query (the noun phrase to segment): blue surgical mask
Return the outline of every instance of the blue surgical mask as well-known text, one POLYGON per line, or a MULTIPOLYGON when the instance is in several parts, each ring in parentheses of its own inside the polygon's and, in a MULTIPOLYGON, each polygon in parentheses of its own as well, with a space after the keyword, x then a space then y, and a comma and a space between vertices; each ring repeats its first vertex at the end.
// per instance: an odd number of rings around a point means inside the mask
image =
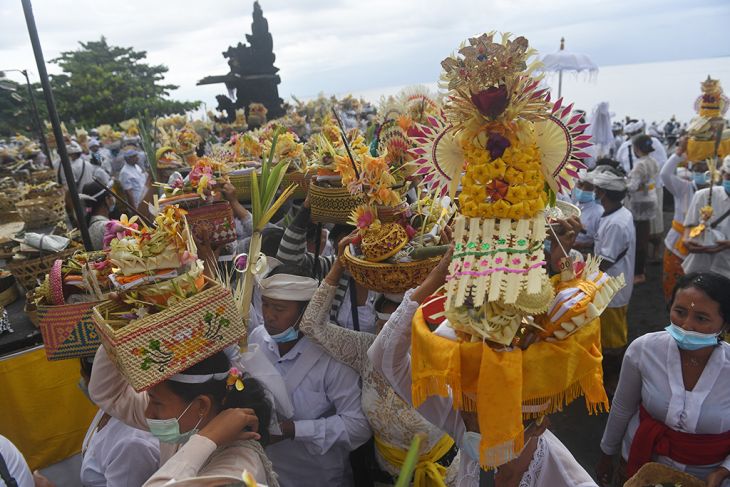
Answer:
POLYGON ((595 200, 595 195, 593 191, 586 191, 576 188, 575 191, 575 197, 577 202, 582 203, 586 203, 591 202, 595 200))
POLYGON ((294 341, 298 338, 298 330, 293 326, 291 326, 279 334, 271 335, 269 336, 277 343, 286 343, 294 341))
POLYGON ((726 193, 730 194, 730 180, 723 180, 723 187, 726 192, 726 193))
POLYGON ((719 333, 712 334, 708 334, 685 330, 680 327, 670 323, 665 329, 674 339, 680 349, 690 351, 717 345, 719 333))
POLYGON ((480 456, 479 452, 480 450, 481 434, 476 432, 471 431, 467 431, 462 438, 462 442, 461 447, 464 452, 473 460, 478 463, 480 463, 480 456))
POLYGON ((703 172, 693 172, 692 174, 693 182, 697 185, 704 185, 708 184, 709 180, 709 176, 707 173, 703 172))
POLYGON ((191 402, 178 418, 174 418, 162 420, 152 419, 146 419, 147 424, 151 434, 157 438, 160 442, 167 443, 174 443, 181 444, 185 443, 195 434, 199 431, 198 428, 202 420, 202 416, 194 428, 187 432, 181 433, 180 430, 179 418, 181 418, 190 407, 191 402))

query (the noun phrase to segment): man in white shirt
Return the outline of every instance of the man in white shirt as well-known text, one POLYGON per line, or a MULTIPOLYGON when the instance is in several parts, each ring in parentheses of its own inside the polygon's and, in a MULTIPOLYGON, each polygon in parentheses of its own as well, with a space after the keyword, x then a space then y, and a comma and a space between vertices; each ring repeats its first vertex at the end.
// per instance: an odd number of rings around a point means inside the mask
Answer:
POLYGON ((108 149, 102 148, 98 140, 94 139, 91 139, 88 145, 89 149, 88 160, 94 166, 100 167, 110 175, 112 175, 111 154, 108 149))
POLYGON ((123 155, 125 163, 119 174, 120 183, 126 195, 127 200, 134 208, 138 208, 145 195, 148 175, 141 169, 138 163, 138 156, 136 151, 132 150, 126 150, 123 155))
MULTIPOLYGON (((95 178, 105 185, 109 182, 110 178, 109 174, 100 167, 93 165, 82 157, 83 153, 82 147, 76 142, 72 142, 66 146, 77 190, 80 192, 85 185, 93 181, 95 178)), ((60 184, 67 186, 65 173, 58 159, 54 165, 57 172, 60 184)))
POLYGON ((725 158, 721 171, 723 185, 698 190, 693 196, 684 221, 684 243, 689 252, 682 265, 685 273, 696 272, 715 272, 730 278, 730 218, 728 214, 730 210, 730 156, 725 158), (701 216, 701 209, 710 203, 710 193, 711 197, 712 216, 705 222, 706 228, 700 235, 694 238, 690 237, 691 229, 702 223, 701 216))
POLYGON ((604 208, 604 212, 600 219, 595 241, 594 254, 602 258, 601 270, 614 277, 623 274, 627 285, 616 294, 601 317, 601 329, 603 350, 621 350, 627 345, 628 327, 626 318, 628 306, 633 290, 633 282, 636 239, 632 213, 621 204, 626 194, 626 178, 618 171, 613 168, 599 172, 594 171, 586 177, 595 187, 596 197, 604 208))
MULTIPOLYGON (((253 330, 248 339, 249 345, 255 345, 280 376, 275 378, 277 383, 282 379, 289 397, 276 399, 280 434, 273 433, 271 443, 266 449, 282 487, 317 487, 322 485, 352 486, 352 475, 348 461, 349 453, 371 438, 371 430, 361 408, 361 393, 358 374, 354 370, 335 360, 323 349, 298 331, 299 322, 307 304, 318 287, 318 281, 309 277, 303 277, 297 267, 277 266, 266 278, 259 279, 264 325, 253 330), (277 406, 290 401, 291 408, 277 406)), ((265 383, 275 383, 270 377, 265 383)))

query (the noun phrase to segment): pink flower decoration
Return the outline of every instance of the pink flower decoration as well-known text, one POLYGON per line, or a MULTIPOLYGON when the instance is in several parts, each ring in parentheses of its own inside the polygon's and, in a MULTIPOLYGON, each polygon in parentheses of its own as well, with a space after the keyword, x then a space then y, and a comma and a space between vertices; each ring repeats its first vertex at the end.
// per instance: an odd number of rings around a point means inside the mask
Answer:
POLYGON ((462 265, 466 268, 470 268, 471 266, 472 265, 468 262, 466 262, 462 265))
POLYGON ((409 239, 412 239, 416 234, 417 233, 415 229, 410 225, 406 225, 405 228, 405 230, 407 234, 409 239))
POLYGON ((515 259, 512 259, 512 263, 515 265, 517 265, 521 263, 521 259, 517 258, 513 258, 515 259))
POLYGON ((187 251, 184 251, 180 259, 181 263, 183 264, 187 264, 195 262, 197 260, 197 256, 193 254, 186 250, 187 251))
POLYGON ((495 263, 497 264, 501 264, 503 262, 503 258, 499 257, 495 258, 495 263))
POLYGON ((480 265, 484 267, 488 267, 489 266, 489 262, 485 259, 480 262, 480 265))

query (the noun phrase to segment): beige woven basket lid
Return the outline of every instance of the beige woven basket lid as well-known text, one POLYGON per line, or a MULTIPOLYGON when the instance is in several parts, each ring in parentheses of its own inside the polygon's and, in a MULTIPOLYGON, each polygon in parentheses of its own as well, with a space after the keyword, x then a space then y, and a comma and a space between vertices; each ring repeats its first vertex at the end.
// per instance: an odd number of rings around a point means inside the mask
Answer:
POLYGON ((645 487, 649 486, 653 487, 658 484, 668 483, 681 484, 682 487, 707 487, 706 482, 686 473, 677 470, 663 464, 651 462, 643 465, 635 475, 624 484, 624 487, 645 487))

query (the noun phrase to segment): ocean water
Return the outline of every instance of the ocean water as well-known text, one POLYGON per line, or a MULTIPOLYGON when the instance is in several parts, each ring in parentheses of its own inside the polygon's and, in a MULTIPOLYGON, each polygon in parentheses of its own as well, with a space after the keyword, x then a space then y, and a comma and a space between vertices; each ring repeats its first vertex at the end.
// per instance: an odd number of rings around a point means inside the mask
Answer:
MULTIPOLYGON (((584 74, 567 73, 563 75, 562 95, 565 100, 590 113, 599 102, 607 101, 614 120, 629 116, 639 119, 643 119, 648 123, 665 121, 674 115, 681 121, 688 121, 695 115, 694 102, 700 94, 700 84, 708 75, 719 80, 730 98, 730 56, 722 57, 600 67, 598 75, 589 80, 584 74)), ((378 102, 381 97, 397 93, 405 86, 393 86, 352 93, 372 102, 378 102)), ((557 98, 558 80, 557 74, 548 74, 546 81, 554 93, 553 97, 557 98)), ((436 91, 436 81, 422 83, 432 90, 436 91)))

